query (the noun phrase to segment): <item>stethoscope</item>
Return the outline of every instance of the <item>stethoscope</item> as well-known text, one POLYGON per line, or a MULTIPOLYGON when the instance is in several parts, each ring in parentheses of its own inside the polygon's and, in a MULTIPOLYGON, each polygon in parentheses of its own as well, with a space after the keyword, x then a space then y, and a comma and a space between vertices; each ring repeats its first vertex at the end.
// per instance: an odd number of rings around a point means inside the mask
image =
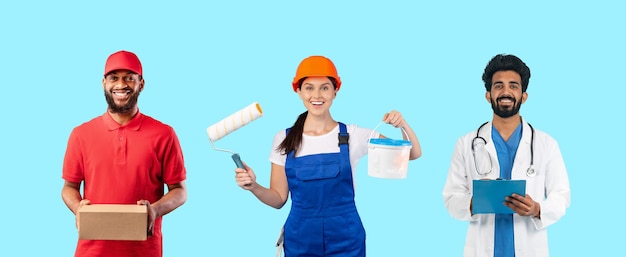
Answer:
MULTIPOLYGON (((479 136, 480 130, 489 122, 485 122, 478 128, 475 136, 472 141, 471 148, 474 160, 474 163, 477 174, 482 175, 480 176, 485 176, 491 173, 493 169, 492 170, 493 164, 491 158, 489 158, 490 163, 490 167, 489 171, 482 173, 479 168, 476 160, 475 147, 475 140, 482 140, 486 146, 487 142, 483 137, 479 136)), ((537 174, 533 167, 534 161, 534 135, 535 131, 531 124, 527 123, 531 130, 530 156, 530 164, 525 174, 529 177, 533 177, 537 174)))

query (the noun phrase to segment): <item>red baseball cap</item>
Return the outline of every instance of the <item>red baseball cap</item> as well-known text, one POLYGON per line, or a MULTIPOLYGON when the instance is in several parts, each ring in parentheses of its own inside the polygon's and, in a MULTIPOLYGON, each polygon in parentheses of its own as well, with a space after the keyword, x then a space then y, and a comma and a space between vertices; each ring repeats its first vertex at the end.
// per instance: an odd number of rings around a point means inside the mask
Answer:
POLYGON ((129 70, 142 76, 142 66, 140 61, 138 57, 134 53, 127 51, 122 50, 117 52, 110 55, 106 61, 104 74, 105 76, 109 73, 115 70, 129 70))

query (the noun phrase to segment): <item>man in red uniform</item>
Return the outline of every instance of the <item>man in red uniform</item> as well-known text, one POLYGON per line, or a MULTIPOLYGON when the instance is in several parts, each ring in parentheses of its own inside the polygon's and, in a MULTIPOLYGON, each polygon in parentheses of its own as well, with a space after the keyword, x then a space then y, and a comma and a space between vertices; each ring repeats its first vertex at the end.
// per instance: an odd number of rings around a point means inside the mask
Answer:
POLYGON ((144 86, 141 63, 135 54, 127 51, 121 51, 111 54, 106 62, 102 83, 108 107, 104 114, 74 128, 70 135, 63 165, 63 177, 65 181, 62 191, 62 200, 75 215, 81 206, 88 204, 131 204, 146 205, 148 212, 148 239, 144 241, 92 240, 78 240, 75 256, 85 257, 98 256, 162 256, 162 239, 161 228, 162 216, 172 211, 183 204, 187 197, 185 184, 186 174, 181 148, 173 128, 139 112, 137 104, 138 97, 144 86), (79 188, 84 181, 82 196, 79 188), (169 191, 163 190, 166 184, 169 191))

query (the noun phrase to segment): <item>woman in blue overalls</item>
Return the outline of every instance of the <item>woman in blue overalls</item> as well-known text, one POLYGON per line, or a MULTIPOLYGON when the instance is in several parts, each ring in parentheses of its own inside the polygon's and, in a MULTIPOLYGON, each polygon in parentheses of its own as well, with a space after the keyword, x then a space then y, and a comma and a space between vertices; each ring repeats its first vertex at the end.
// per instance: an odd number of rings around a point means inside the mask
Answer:
MULTIPOLYGON (((292 86, 294 91, 300 96, 307 111, 301 114, 293 126, 276 134, 270 158, 272 164, 270 187, 266 188, 256 183, 256 176, 250 167, 236 169, 236 180, 239 186, 250 191, 260 200, 266 204, 275 208, 282 208, 291 192, 292 207, 284 227, 284 243, 285 257, 308 256, 365 256, 365 232, 355 205, 353 176, 358 160, 367 153, 367 146, 370 135, 377 137, 385 137, 371 130, 335 121, 331 116, 329 109, 341 85, 341 81, 331 60, 321 56, 312 56, 303 60, 298 67, 292 86)), ((409 158, 413 160, 421 156, 421 149, 416 135, 398 111, 392 111, 384 115, 383 121, 399 128, 403 128, 412 144, 409 158)))

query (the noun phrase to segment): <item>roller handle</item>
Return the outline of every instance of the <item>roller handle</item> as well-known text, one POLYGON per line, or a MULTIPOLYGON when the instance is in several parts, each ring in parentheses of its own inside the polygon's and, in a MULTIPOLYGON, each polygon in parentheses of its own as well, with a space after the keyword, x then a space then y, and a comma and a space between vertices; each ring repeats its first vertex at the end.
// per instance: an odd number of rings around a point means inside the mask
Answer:
POLYGON ((244 169, 244 167, 239 154, 238 153, 234 153, 232 156, 232 158, 238 168, 240 168, 244 169))
MULTIPOLYGON (((240 168, 245 169, 240 157, 241 156, 237 153, 234 153, 232 156, 232 158, 238 168, 240 168)), ((247 185, 243 185, 245 186, 249 186, 251 184, 245 184, 247 185)))

